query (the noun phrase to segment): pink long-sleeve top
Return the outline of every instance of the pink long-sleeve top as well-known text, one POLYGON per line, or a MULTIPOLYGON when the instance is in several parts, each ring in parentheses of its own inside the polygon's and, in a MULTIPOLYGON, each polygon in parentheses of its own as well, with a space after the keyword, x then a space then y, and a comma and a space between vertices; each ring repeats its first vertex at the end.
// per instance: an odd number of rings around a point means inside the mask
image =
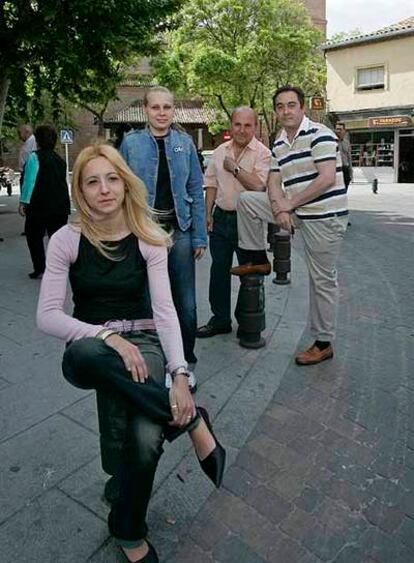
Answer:
MULTIPOLYGON (((44 332, 62 339, 67 342, 86 337, 95 337, 106 326, 87 323, 74 318, 64 311, 64 305, 68 282, 70 265, 77 261, 81 233, 69 225, 66 225, 57 231, 50 239, 47 252, 46 269, 42 280, 36 316, 38 328, 44 332)), ((151 245, 139 240, 139 249, 146 263, 150 295, 153 314, 153 319, 135 320, 134 329, 156 329, 167 361, 167 368, 170 372, 181 366, 187 366, 184 356, 180 327, 176 311, 173 304, 167 266, 168 253, 165 247, 151 245)))

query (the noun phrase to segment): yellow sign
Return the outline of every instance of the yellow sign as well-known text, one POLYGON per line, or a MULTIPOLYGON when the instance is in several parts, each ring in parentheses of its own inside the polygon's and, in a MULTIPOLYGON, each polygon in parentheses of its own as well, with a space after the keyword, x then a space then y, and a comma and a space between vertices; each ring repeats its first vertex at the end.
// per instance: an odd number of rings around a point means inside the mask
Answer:
POLYGON ((386 116, 382 117, 368 118, 368 127, 372 128, 385 127, 403 127, 412 126, 413 124, 411 117, 407 116, 386 116))

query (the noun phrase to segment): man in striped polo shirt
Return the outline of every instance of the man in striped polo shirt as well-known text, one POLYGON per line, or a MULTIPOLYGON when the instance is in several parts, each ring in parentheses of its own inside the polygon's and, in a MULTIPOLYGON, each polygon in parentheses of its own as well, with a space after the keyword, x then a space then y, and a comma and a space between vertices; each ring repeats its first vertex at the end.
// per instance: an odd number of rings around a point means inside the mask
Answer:
POLYGON ((338 293, 336 263, 340 248, 346 229, 348 216, 347 197, 342 174, 342 164, 336 135, 323 124, 310 121, 304 114, 304 92, 299 88, 286 86, 277 90, 273 98, 274 109, 283 129, 275 143, 273 152, 275 161, 270 173, 267 193, 247 192, 241 194, 237 208, 240 252, 243 264, 230 270, 235 275, 244 275, 252 273, 269 273, 270 269, 265 249, 264 232, 264 222, 276 223, 284 230, 292 232, 294 222, 299 227, 303 237, 305 256, 310 278, 310 326, 314 341, 310 347, 296 356, 296 363, 303 365, 316 364, 333 356, 332 342, 335 336, 336 308, 338 293))

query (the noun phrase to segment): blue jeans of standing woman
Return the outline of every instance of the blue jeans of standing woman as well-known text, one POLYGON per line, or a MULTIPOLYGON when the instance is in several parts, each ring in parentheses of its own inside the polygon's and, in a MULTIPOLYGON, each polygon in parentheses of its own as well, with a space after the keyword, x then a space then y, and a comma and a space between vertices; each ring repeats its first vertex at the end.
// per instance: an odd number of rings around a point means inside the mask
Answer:
POLYGON ((185 358, 192 369, 197 361, 194 351, 196 334, 197 322, 195 281, 195 263, 191 232, 190 229, 184 232, 177 228, 173 234, 173 246, 169 252, 168 263, 169 275, 173 299, 179 320, 183 341, 185 358))

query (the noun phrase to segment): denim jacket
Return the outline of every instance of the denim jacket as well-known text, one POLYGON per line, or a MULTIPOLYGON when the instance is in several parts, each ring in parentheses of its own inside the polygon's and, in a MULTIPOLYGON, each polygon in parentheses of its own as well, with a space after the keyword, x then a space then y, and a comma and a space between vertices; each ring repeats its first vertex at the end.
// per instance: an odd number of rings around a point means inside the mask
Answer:
MULTIPOLYGON (((171 127, 169 135, 165 139, 166 155, 169 169, 172 193, 174 201, 176 214, 180 230, 185 231, 191 228, 192 242, 193 249, 207 246, 207 238, 204 199, 203 194, 203 179, 199 161, 194 144, 190 136, 171 127)), ((159 160, 157 143, 148 127, 142 130, 134 130, 126 135, 120 147, 120 152, 132 170, 145 184, 149 193, 148 204, 153 207, 155 199, 159 160)))

